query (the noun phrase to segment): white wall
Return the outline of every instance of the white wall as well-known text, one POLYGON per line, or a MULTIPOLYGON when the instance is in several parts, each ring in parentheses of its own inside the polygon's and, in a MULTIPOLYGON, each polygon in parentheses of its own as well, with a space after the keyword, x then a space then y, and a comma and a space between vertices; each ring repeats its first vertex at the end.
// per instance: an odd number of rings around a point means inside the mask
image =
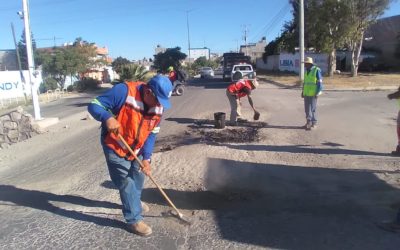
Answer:
POLYGON ((190 49, 190 58, 191 60, 195 60, 199 58, 200 57, 206 57, 207 60, 210 59, 210 50, 207 48, 194 48, 190 49))
MULTIPOLYGON (((27 96, 31 94, 31 85, 29 84, 24 85, 21 79, 20 72, 18 71, 0 71, 0 99, 5 99, 19 97, 24 97, 24 92, 27 96)), ((36 71, 39 73, 36 77, 32 76, 32 79, 36 92, 42 81, 41 71, 36 71)), ((29 71, 22 71, 27 83, 29 80, 29 71)))
MULTIPOLYGON (((293 54, 289 53, 284 53, 286 54, 280 54, 279 65, 279 70, 282 71, 289 71, 299 73, 300 65, 300 54, 298 53, 293 54)), ((314 62, 314 65, 318 66, 321 70, 322 74, 326 74, 328 70, 328 55, 326 54, 315 54, 307 53, 306 52, 305 57, 312 57, 314 62)))
POLYGON ((271 70, 272 71, 279 70, 279 55, 273 55, 267 57, 267 62, 265 63, 262 58, 257 58, 256 65, 257 69, 271 70))
MULTIPOLYGON (((299 73, 300 65, 300 54, 298 53, 293 54, 289 53, 282 53, 279 55, 268 56, 267 63, 264 63, 262 59, 257 59, 257 68, 269 70, 289 71, 299 73)), ((314 64, 321 68, 322 74, 327 74, 328 68, 328 54, 316 54, 306 53, 304 57, 312 57, 314 61, 314 64)))

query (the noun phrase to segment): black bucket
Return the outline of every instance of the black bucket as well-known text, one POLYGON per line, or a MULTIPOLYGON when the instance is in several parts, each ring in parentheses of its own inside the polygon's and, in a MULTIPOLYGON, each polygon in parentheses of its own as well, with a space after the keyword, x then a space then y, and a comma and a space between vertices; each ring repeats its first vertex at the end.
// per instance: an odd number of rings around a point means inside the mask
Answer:
POLYGON ((216 112, 218 113, 214 113, 215 127, 216 128, 220 129, 225 128, 225 120, 226 114, 222 112, 216 112))

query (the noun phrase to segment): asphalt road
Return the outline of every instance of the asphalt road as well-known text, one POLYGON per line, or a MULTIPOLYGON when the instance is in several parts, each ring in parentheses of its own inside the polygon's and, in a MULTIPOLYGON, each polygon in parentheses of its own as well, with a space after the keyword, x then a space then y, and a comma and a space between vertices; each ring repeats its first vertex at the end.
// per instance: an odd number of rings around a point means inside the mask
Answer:
MULTIPOLYGON (((253 93, 255 105, 261 113, 261 121, 267 123, 259 130, 262 140, 252 143, 207 143, 183 139, 192 136, 197 128, 194 122, 204 119, 212 120, 215 112, 228 112, 229 106, 225 93, 226 83, 219 80, 196 79, 188 85, 184 95, 172 97, 173 108, 165 114, 159 141, 170 149, 156 157, 155 163, 161 166, 154 174, 176 204, 194 224, 187 226, 164 213, 169 209, 152 184, 147 182, 142 199, 151 205, 151 212, 144 217, 153 226, 153 235, 146 239, 125 231, 117 192, 110 182, 99 143, 98 122, 85 120, 84 110, 92 95, 67 98, 42 107, 42 117, 60 117, 60 123, 51 128, 49 132, 34 137, 0 152, 0 249, 272 249, 398 249, 400 239, 398 235, 383 231, 374 225, 379 221, 392 218, 399 203, 399 160, 387 155, 396 145, 395 124, 397 104, 386 99, 387 91, 359 92, 336 91, 324 93, 318 101, 319 126, 316 131, 304 131, 301 127, 305 123, 302 100, 298 89, 289 89, 264 83, 253 93), (168 164, 161 164, 168 159, 168 164)), ((250 120, 252 115, 248 104, 243 100, 243 115, 250 120)))
MULTIPOLYGON (((40 105, 41 117, 45 118, 52 117, 58 117, 59 119, 63 119, 79 112, 85 111, 87 108, 87 106, 90 102, 100 91, 95 91, 97 92, 89 93, 69 94, 64 98, 58 99, 54 101, 47 103, 41 103, 40 105)), ((31 105, 27 107, 24 110, 34 116, 33 106, 31 105)))

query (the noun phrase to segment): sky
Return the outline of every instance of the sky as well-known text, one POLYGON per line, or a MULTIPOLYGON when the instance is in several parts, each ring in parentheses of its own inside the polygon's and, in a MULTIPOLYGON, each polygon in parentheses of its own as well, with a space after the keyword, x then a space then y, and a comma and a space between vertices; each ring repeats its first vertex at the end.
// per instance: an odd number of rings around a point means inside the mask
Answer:
MULTIPOLYGON (((108 47, 109 55, 114 58, 121 56, 131 60, 136 60, 153 57, 155 47, 159 45, 166 48, 179 46, 184 53, 188 54, 189 40, 191 48, 209 48, 211 52, 221 53, 229 51, 236 51, 239 45, 245 44, 244 38, 246 33, 247 43, 256 42, 265 36, 268 43, 280 34, 284 23, 292 19, 291 7, 287 0, 29 0, 30 21, 31 31, 38 47, 50 47, 74 41, 78 36, 87 41, 95 43, 100 47, 108 47)), ((14 49, 11 27, 12 22, 14 24, 17 42, 20 40, 23 29, 23 21, 16 13, 22 10, 22 0, 0 0, 0 50, 7 49, 14 49)), ((400 15, 400 1, 398 0, 390 5, 383 17, 400 15)))

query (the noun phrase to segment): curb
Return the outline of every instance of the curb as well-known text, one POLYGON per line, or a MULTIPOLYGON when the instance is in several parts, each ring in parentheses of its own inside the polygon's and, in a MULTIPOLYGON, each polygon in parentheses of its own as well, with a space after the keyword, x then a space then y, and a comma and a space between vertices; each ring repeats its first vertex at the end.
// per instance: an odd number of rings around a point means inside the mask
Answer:
POLYGON ((32 124, 35 128, 37 131, 41 132, 45 131, 45 129, 49 127, 58 123, 59 123, 59 118, 57 117, 52 117, 48 118, 44 118, 40 120, 34 120, 32 123, 32 124))
MULTIPOLYGON (((398 90, 399 88, 399 86, 371 86, 369 87, 360 87, 340 88, 324 88, 323 91, 328 92, 333 92, 338 91, 342 92, 347 91, 381 91, 394 90, 398 90)), ((282 84, 282 87, 279 88, 290 89, 301 89, 301 87, 297 85, 286 85, 282 84)), ((264 86, 269 84, 271 85, 275 85, 261 80, 261 81, 258 82, 261 83, 260 86, 264 85, 264 86)))

